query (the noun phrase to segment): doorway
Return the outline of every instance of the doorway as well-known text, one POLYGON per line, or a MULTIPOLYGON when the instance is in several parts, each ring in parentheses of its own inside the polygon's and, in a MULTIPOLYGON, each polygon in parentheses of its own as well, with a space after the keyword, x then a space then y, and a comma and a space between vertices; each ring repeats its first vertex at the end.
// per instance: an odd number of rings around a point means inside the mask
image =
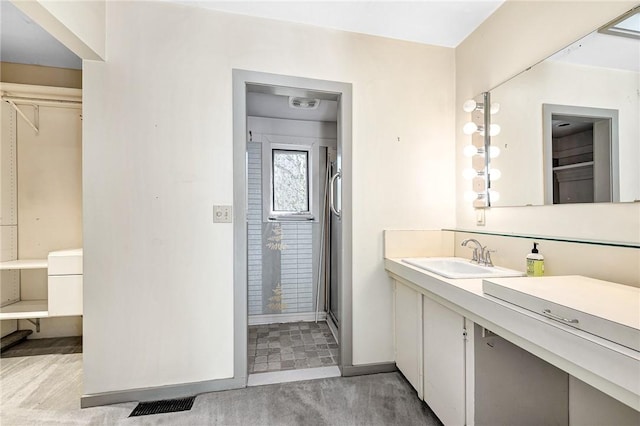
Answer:
POLYGON ((560 105, 543 104, 545 167, 545 204, 560 204, 614 202, 619 201, 618 152, 618 110, 560 105))
POLYGON ((351 285, 351 216, 350 212, 351 118, 351 88, 349 84, 276 75, 234 69, 234 333, 235 357, 234 377, 249 380, 249 385, 288 381, 290 377, 321 377, 325 374, 338 376, 344 365, 351 366, 351 285))

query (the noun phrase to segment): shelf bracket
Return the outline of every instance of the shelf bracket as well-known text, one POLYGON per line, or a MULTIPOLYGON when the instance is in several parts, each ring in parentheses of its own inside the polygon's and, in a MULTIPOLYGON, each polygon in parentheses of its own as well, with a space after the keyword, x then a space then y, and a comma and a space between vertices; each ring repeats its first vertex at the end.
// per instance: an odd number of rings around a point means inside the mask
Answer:
POLYGON ((36 320, 30 319, 26 319, 36 327, 36 332, 39 333, 40 331, 40 319, 38 318, 34 319, 36 320))
POLYGON ((16 111, 27 123, 35 132, 37 134, 39 134, 39 106, 36 104, 32 104, 34 111, 34 121, 32 122, 16 104, 13 100, 7 99, 3 99, 7 102, 13 107, 16 111))

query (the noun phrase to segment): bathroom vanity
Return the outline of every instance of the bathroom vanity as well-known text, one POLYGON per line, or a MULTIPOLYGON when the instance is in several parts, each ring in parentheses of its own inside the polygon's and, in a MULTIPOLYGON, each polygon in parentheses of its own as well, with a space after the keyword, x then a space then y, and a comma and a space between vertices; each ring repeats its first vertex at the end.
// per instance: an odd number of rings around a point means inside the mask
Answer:
MULTIPOLYGON (((396 365, 445 425, 474 424, 574 424, 597 423, 599 418, 605 424, 637 424, 640 419, 640 352, 638 347, 640 328, 640 289, 577 276, 529 278, 478 278, 450 279, 408 263, 401 258, 387 257, 384 264, 394 286, 396 365)), ((435 256, 448 255, 440 251, 435 256)))

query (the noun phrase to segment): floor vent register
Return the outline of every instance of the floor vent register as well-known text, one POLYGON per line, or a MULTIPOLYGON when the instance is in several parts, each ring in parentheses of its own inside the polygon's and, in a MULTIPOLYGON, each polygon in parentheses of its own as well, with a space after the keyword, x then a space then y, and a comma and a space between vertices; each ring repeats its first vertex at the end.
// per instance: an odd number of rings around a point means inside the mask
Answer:
POLYGON ((190 411, 195 400, 195 396, 192 397, 177 399, 142 402, 137 405, 128 417, 142 416, 184 411, 190 411))

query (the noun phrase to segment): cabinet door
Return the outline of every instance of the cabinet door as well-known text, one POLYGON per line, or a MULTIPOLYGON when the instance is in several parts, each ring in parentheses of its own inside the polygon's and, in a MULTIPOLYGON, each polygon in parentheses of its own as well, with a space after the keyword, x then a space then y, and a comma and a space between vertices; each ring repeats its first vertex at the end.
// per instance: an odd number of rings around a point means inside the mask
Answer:
POLYGON ((422 341, 421 337, 422 317, 421 311, 422 307, 421 301, 422 295, 409 287, 397 282, 395 284, 395 358, 397 367, 416 390, 420 398, 422 398, 421 366, 422 354, 422 341))
POLYGON ((424 358, 424 400, 445 425, 459 426, 465 424, 465 364, 464 317, 425 296, 423 300, 424 358))
MULTIPOLYGON (((475 426, 509 425, 530 426, 548 425, 565 426, 569 424, 568 413, 568 377, 567 373, 497 335, 476 325, 474 338, 475 376, 475 426)), ((606 422, 600 424, 615 424, 606 422)))

